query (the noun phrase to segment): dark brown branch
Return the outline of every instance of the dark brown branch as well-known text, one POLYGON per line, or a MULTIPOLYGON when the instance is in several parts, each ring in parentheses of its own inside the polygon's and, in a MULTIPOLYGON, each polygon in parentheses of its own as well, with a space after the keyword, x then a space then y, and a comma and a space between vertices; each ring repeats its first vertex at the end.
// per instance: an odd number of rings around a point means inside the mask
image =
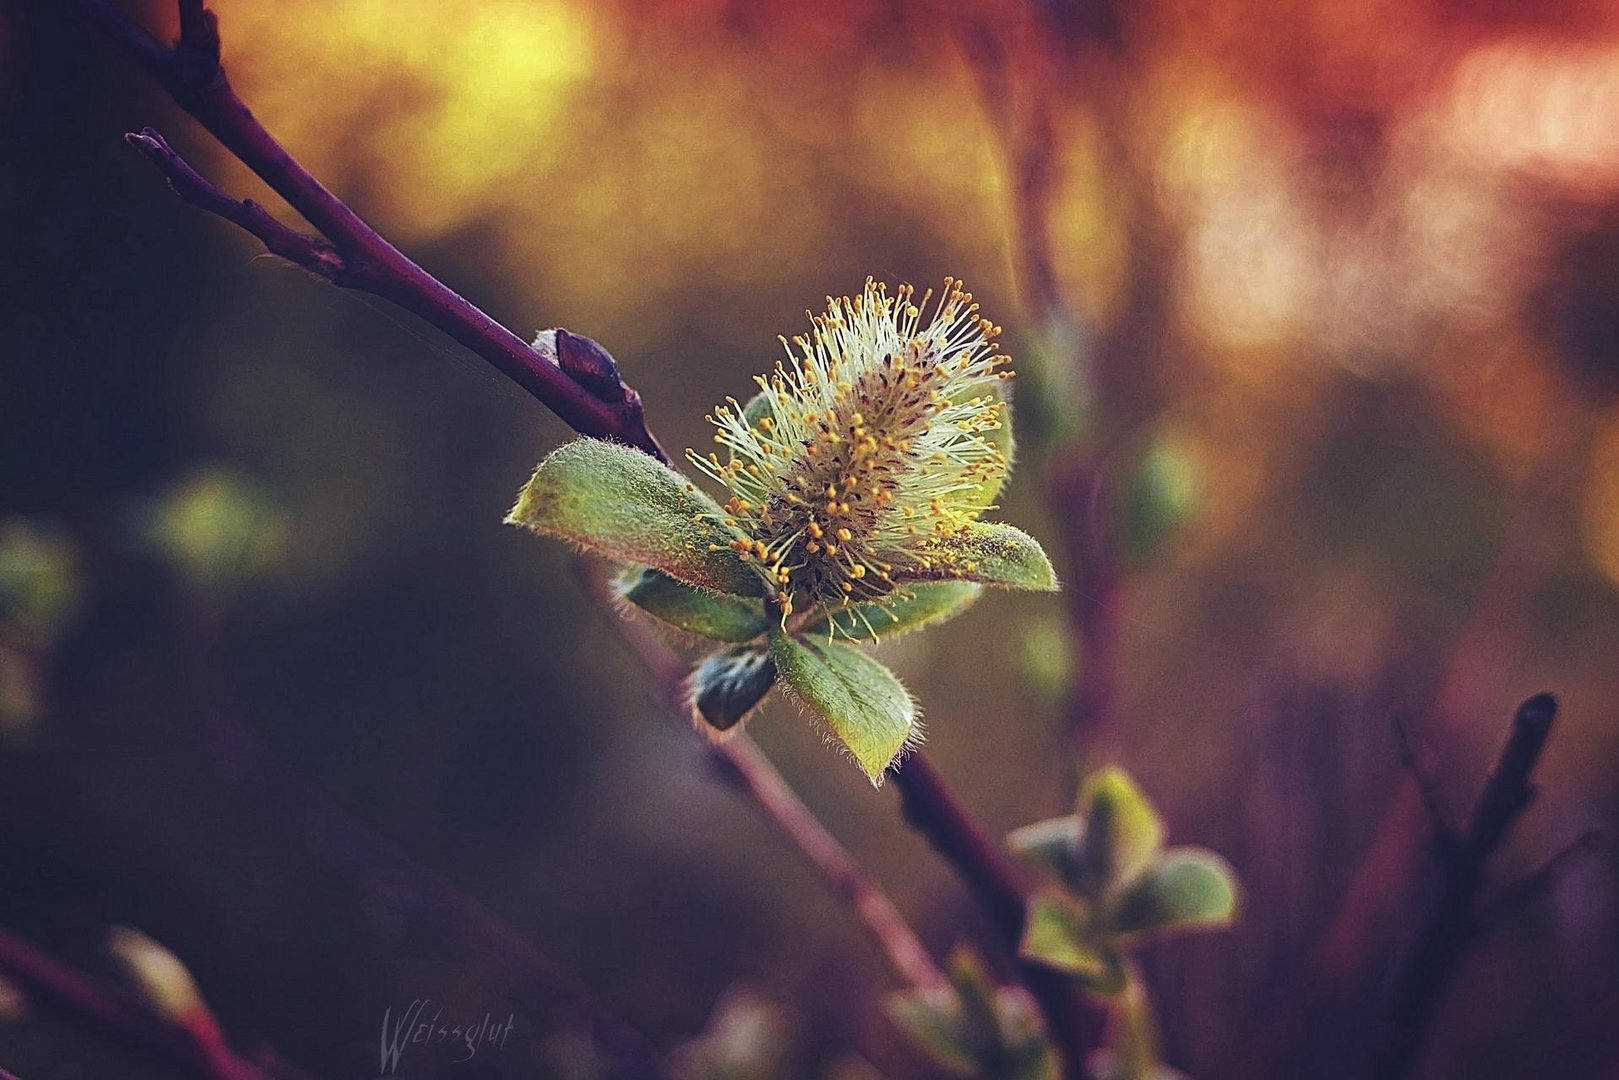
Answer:
POLYGON ((201 1080, 273 1080, 269 1074, 235 1054, 226 1043, 211 1015, 204 1013, 195 1024, 163 1017, 103 988, 95 980, 61 962, 20 937, 0 929, 0 973, 33 999, 53 1006, 140 1051, 155 1062, 201 1080))
POLYGON ((1399 973, 1388 1011, 1388 1028, 1374 1075, 1398 1078, 1412 1071, 1424 1039, 1467 950, 1477 933, 1477 900, 1487 862, 1536 793, 1530 777, 1552 729, 1558 704, 1555 695, 1541 692, 1518 706, 1508 735, 1460 838, 1441 849, 1446 858, 1444 885, 1438 901, 1399 973))
MULTIPOLYGON (((990 921, 1007 953, 1016 956, 1027 914, 1026 888, 1003 850, 978 827, 939 774, 921 753, 912 753, 891 774, 901 797, 904 817, 954 869, 990 921)), ((1063 1063, 1065 1078, 1087 1077, 1089 1054, 1100 1044, 1106 1013, 1089 999, 1075 981, 1039 964, 1018 962, 1020 978, 1035 999, 1063 1063)))
MULTIPOLYGON (((172 50, 163 46, 106 0, 74 0, 73 10, 82 21, 113 39, 133 55, 182 108, 199 121, 224 147, 256 173, 331 244, 341 263, 322 275, 341 287, 368 292, 389 300, 423 318, 503 372, 580 434, 617 440, 667 461, 667 456, 647 428, 639 395, 620 380, 608 392, 581 384, 502 325, 443 284, 393 246, 315 178, 268 133, 236 95, 219 60, 219 39, 215 17, 195 0, 180 2, 181 38, 172 50)), ((262 211, 233 201, 197 178, 176 187, 191 200, 237 224, 270 245, 266 232, 284 244, 292 244, 293 230, 267 228, 262 211)), ((178 158, 141 141, 152 137, 144 134, 132 140, 175 181, 178 158)))

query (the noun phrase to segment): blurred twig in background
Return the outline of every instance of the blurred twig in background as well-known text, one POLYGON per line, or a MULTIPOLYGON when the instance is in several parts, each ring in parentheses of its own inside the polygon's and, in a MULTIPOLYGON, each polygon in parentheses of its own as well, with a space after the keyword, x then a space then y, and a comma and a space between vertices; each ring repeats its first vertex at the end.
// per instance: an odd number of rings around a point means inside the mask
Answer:
POLYGON ((1541 693, 1523 702, 1516 711, 1506 741, 1463 831, 1439 834, 1439 853, 1445 880, 1443 890, 1404 963, 1387 1008, 1387 1033, 1376 1064, 1377 1075, 1402 1078, 1412 1070, 1428 1029, 1456 973, 1463 954, 1477 933, 1478 897, 1486 863, 1535 794, 1530 776, 1551 732, 1558 702, 1551 693, 1541 693))
POLYGON ((102 1035, 111 1035, 135 1048, 152 1061, 198 1080, 300 1080, 304 1074, 263 1069, 239 1056, 229 1045, 213 1016, 199 998, 182 1014, 170 1015, 134 1004, 16 935, 0 929, 0 973, 28 995, 69 1013, 77 1022, 102 1035))

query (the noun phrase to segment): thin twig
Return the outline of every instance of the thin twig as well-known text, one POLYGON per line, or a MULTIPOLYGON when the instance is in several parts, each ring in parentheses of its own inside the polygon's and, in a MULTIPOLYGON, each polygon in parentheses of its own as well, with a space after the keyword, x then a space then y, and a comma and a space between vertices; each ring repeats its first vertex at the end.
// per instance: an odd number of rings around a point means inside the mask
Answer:
POLYGON ((1401 970, 1389 1006, 1386 1035, 1374 1074, 1391 1079, 1407 1075, 1416 1063, 1424 1038, 1477 930, 1477 901, 1487 859, 1495 852, 1536 792, 1529 778, 1552 729, 1557 710, 1556 696, 1541 692, 1518 706, 1508 735, 1457 844, 1450 850, 1442 893, 1401 970))
POLYGON ((262 241, 268 251, 329 281, 339 281, 346 269, 344 260, 333 245, 323 239, 306 235, 286 226, 253 201, 232 199, 206 180, 178 155, 160 134, 148 126, 140 133, 126 134, 125 140, 152 161, 168 179, 171 187, 183 200, 229 221, 262 241))
POLYGON ((32 997, 55 1006, 100 1031, 111 1034, 169 1068, 205 1080, 273 1080, 272 1076, 235 1054, 214 1027, 214 1038, 205 1037, 205 1026, 184 1024, 140 1007, 102 987, 94 979, 61 962, 29 942, 5 930, 0 930, 0 973, 32 997))
MULTIPOLYGON (((71 8, 81 21, 111 38, 131 54, 183 109, 201 123, 224 147, 256 173, 331 244, 339 258, 311 268, 335 284, 381 296, 424 318, 504 373, 579 433, 621 441, 667 462, 667 456, 648 429, 638 393, 618 379, 610 389, 582 384, 395 248, 314 177, 269 134, 236 95, 220 62, 217 20, 198 0, 180 0, 181 39, 172 50, 162 45, 106 0, 74 0, 71 8)), ((219 193, 189 169, 150 129, 130 140, 159 166, 187 199, 260 237, 276 254, 291 257, 268 243, 271 236, 297 254, 309 254, 307 246, 293 243, 294 231, 266 227, 263 212, 219 193)))
POLYGON ((1401 761, 1407 772, 1415 783, 1431 820, 1438 832, 1442 844, 1452 843, 1458 838, 1459 832, 1445 808, 1431 774, 1419 756, 1404 715, 1397 713, 1393 719, 1392 724, 1401 761))
MULTIPOLYGON (((902 982, 919 989, 942 989, 949 984, 887 893, 862 869, 851 854, 837 841, 752 741, 740 733, 720 743, 706 742, 708 758, 720 776, 746 796, 787 836, 838 895, 854 909, 902 982)), ((588 571, 583 575, 598 605, 653 675, 665 712, 680 726, 689 728, 684 681, 687 667, 643 620, 622 617, 616 612, 603 575, 588 571)))

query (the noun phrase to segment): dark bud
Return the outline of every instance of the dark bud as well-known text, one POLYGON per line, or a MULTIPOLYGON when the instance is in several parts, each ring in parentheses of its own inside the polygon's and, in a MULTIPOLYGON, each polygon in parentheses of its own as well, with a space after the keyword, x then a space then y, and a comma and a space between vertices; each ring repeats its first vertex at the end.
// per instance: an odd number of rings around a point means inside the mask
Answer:
POLYGON ((602 346, 590 338, 572 334, 558 327, 555 332, 558 363, 562 370, 599 400, 615 404, 625 401, 626 388, 622 382, 616 362, 602 346))
POLYGON ((769 651, 754 645, 744 645, 712 654, 697 666, 690 680, 692 700, 696 713, 717 732, 728 732, 742 721, 772 689, 777 677, 776 665, 769 651))

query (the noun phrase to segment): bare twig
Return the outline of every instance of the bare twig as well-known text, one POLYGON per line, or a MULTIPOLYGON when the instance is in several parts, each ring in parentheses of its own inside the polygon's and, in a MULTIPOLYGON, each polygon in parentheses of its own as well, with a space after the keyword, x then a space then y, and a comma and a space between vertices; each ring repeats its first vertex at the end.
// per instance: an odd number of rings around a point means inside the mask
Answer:
POLYGON ((147 127, 140 133, 126 134, 125 140, 146 156, 167 176, 171 187, 183 200, 229 221, 262 241, 268 251, 329 281, 338 281, 347 270, 344 261, 334 246, 321 238, 308 236, 286 226, 253 201, 232 199, 206 180, 184 161, 154 129, 147 127))
POLYGON ((1401 970, 1389 1006, 1386 1034, 1375 1075, 1392 1078, 1407 1075, 1415 1064, 1425 1036, 1477 928, 1477 902, 1486 860, 1496 851, 1535 793, 1530 777, 1552 729, 1558 701, 1551 693, 1540 693, 1526 700, 1517 709, 1506 741, 1488 777, 1461 837, 1449 851, 1442 893, 1401 970))
POLYGON ((1420 757, 1412 738, 1408 723, 1402 714, 1395 714, 1392 724, 1401 761, 1412 780, 1416 785, 1431 820, 1437 830, 1442 844, 1447 844, 1457 841, 1459 833, 1444 806, 1431 774, 1420 757))
POLYGON ((130 140, 160 167, 187 200, 227 219, 265 242, 269 249, 339 285, 383 297, 425 319, 504 373, 579 433, 620 441, 667 461, 667 456, 647 428, 639 394, 616 378, 610 388, 583 384, 401 253, 315 178, 268 133, 236 95, 219 60, 217 21, 197 0, 180 0, 181 39, 172 50, 162 45, 106 0, 75 0, 71 8, 82 21, 113 39, 134 56, 181 107, 199 121, 224 147, 256 173, 329 242, 337 259, 311 246, 318 243, 283 226, 271 227, 262 209, 230 199, 201 179, 150 128, 130 140))
POLYGON ((901 979, 918 989, 942 989, 948 984, 923 945, 886 892, 872 880, 791 789, 781 775, 752 741, 740 734, 710 750, 714 765, 763 809, 858 915, 901 979))
POLYGON ((106 989, 90 977, 66 965, 24 939, 0 929, 0 973, 33 998, 48 1003, 135 1048, 166 1067, 203 1080, 273 1080, 271 1075, 237 1055, 226 1043, 216 1024, 180 1023, 143 1008, 106 989))

